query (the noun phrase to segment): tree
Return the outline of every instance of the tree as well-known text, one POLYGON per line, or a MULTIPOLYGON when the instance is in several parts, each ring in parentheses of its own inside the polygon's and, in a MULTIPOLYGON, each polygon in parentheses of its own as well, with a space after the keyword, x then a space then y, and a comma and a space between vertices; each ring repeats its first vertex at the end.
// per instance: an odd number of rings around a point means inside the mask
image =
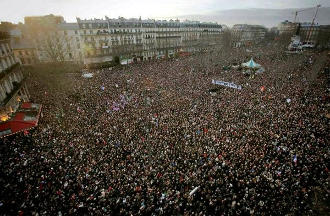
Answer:
POLYGON ((267 31, 265 35, 265 41, 268 42, 273 42, 275 39, 277 35, 276 31, 275 31, 271 29, 272 30, 267 31))
POLYGON ((291 41, 291 37, 294 35, 292 33, 288 32, 289 33, 284 33, 280 34, 278 38, 277 37, 277 41, 281 48, 283 48, 287 49, 287 48, 291 41))
POLYGON ((119 56, 115 56, 113 62, 117 65, 121 64, 120 63, 120 59, 119 56))
POLYGON ((233 40, 231 31, 227 30, 224 30, 222 34, 221 41, 221 42, 223 49, 227 51, 231 49, 233 40))
POLYGON ((65 60, 65 56, 69 53, 71 49, 68 45, 70 40, 67 36, 63 35, 61 35, 57 32, 49 32, 51 33, 45 35, 43 39, 40 42, 40 46, 39 46, 46 54, 49 59, 53 62, 64 62, 65 60))
POLYGON ((33 40, 38 51, 46 55, 45 56, 46 61, 53 62, 64 62, 66 58, 65 58, 71 50, 71 47, 69 46, 71 38, 62 32, 61 32, 56 23, 51 22, 46 19, 39 22, 31 24, 27 24, 26 32, 32 40, 33 40))

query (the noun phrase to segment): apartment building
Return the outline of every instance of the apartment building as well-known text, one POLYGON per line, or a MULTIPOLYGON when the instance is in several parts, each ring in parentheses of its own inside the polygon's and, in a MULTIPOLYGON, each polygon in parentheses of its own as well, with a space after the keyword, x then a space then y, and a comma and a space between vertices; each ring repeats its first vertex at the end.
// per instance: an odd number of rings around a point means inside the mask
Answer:
POLYGON ((13 51, 10 45, 10 41, 8 37, 8 39, 0 39, 0 121, 5 121, 9 119, 11 114, 15 112, 18 108, 21 101, 28 101, 29 97, 29 93, 21 69, 19 62, 16 61, 13 51))
MULTIPOLYGON (((107 17, 103 19, 94 19, 84 20, 77 18, 77 23, 66 23, 61 16, 48 15, 37 17, 25 17, 25 24, 20 27, 25 41, 30 41, 31 47, 35 49, 33 53, 39 62, 43 62, 58 61, 63 62, 67 61, 76 62, 81 62, 85 64, 96 63, 109 62, 116 56, 120 57, 121 61, 127 62, 157 58, 164 58, 173 56, 179 52, 192 52, 200 50, 209 46, 213 46, 218 43, 222 32, 222 26, 216 23, 204 23, 192 21, 166 20, 138 19, 134 18, 128 19, 121 17, 117 19, 111 19, 107 17)), ((18 44, 13 44, 17 58, 24 64, 29 64, 26 54, 30 53, 29 51, 20 50, 18 44)))
POLYGON ((279 35, 286 34, 292 35, 295 34, 296 31, 298 26, 298 23, 294 23, 287 20, 285 20, 285 21, 278 24, 278 27, 277 25, 279 35))
POLYGON ((178 20, 153 20, 149 19, 145 20, 139 19, 127 19, 120 17, 117 19, 111 19, 105 16, 105 19, 96 19, 84 20, 77 18, 81 40, 83 56, 85 64, 111 61, 114 56, 118 56, 122 59, 129 59, 134 61, 155 58, 170 57, 180 51, 185 51, 192 52, 200 49, 205 46, 214 44, 219 38, 222 31, 221 25, 214 23, 204 23, 187 21, 181 22, 178 20))
POLYGON ((232 27, 232 37, 233 45, 236 47, 244 46, 249 45, 253 43, 257 43, 263 40, 264 39, 267 32, 267 28, 263 26, 257 25, 237 24, 232 27))

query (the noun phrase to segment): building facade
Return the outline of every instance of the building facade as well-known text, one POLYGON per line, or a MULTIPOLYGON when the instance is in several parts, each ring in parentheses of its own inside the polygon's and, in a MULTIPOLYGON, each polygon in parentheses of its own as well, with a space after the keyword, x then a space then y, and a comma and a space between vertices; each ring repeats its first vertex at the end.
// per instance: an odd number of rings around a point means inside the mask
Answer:
POLYGON ((14 44, 12 48, 15 56, 17 60, 20 64, 25 66, 27 65, 31 65, 35 64, 39 62, 39 59, 37 55, 37 50, 33 47, 28 44, 25 46, 21 46, 21 43, 19 46, 16 44, 14 44))
POLYGON ((318 37, 320 30, 320 25, 318 24, 305 23, 300 23, 299 26, 300 29, 299 34, 303 43, 311 43, 316 44, 318 39, 318 37))
POLYGON ((25 24, 21 27, 22 35, 25 41, 31 41, 31 50, 22 50, 20 44, 13 44, 17 58, 24 64, 29 64, 29 62, 42 62, 61 61, 80 62, 86 64, 108 62, 113 60, 115 56, 118 56, 122 63, 155 58, 164 58, 171 57, 180 52, 194 52, 219 43, 222 30, 222 26, 215 23, 205 23, 189 21, 180 22, 179 20, 160 20, 126 19, 122 17, 115 19, 109 19, 111 18, 83 20, 77 17, 77 23, 66 23, 61 16, 48 15, 39 17, 25 17, 25 24), (31 53, 36 57, 37 61, 28 60, 27 54, 31 53))
POLYGON ((319 29, 318 39, 317 40, 317 44, 319 48, 330 48, 330 25, 321 25, 319 29))
POLYGON ((222 30, 221 26, 215 23, 185 22, 181 22, 177 20, 164 21, 156 20, 126 19, 121 17, 117 19, 110 19, 106 16, 105 19, 100 19, 82 20, 77 17, 77 21, 79 28, 79 34, 81 39, 82 51, 85 64, 111 61, 115 56, 132 61, 156 58, 170 57, 181 51, 190 52, 197 51, 206 45, 210 45, 219 39, 222 30))
POLYGON ((22 27, 22 33, 25 39, 31 41, 31 45, 35 48, 35 53, 39 62, 73 62, 71 61, 82 62, 83 58, 81 51, 80 35, 78 33, 78 23, 66 23, 62 16, 47 15, 49 16, 33 17, 26 17, 24 27, 22 27))
POLYGON ((295 34, 296 30, 297 30, 298 24, 296 23, 290 22, 287 20, 285 20, 285 21, 278 24, 278 27, 277 25, 279 35, 286 34, 292 35, 295 34))
POLYGON ((258 43, 266 38, 265 37, 268 29, 263 26, 257 25, 237 24, 232 27, 232 37, 233 45, 234 47, 247 46, 253 43, 258 43))
POLYGON ((24 23, 27 25, 33 26, 34 25, 38 25, 45 24, 49 25, 49 24, 53 25, 57 24, 64 23, 64 19, 63 16, 58 16, 51 14, 50 15, 40 16, 28 16, 24 17, 24 23))
POLYGON ((0 121, 6 121, 10 118, 11 114, 15 112, 19 106, 21 101, 28 101, 29 97, 29 93, 23 75, 19 62, 15 58, 9 39, 0 39, 0 121))

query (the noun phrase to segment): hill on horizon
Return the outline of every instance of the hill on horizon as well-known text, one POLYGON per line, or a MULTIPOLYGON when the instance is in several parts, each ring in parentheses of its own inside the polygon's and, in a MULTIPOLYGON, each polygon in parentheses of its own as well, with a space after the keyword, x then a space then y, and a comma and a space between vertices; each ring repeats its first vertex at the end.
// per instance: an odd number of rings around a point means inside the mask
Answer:
MULTIPOLYGON (((220 24, 224 24, 229 26, 233 26, 235 24, 254 24, 263 25, 269 28, 276 26, 281 22, 286 20, 293 21, 295 15, 295 11, 303 10, 307 8, 299 9, 295 8, 287 9, 255 9, 235 9, 219 11, 216 11, 201 15, 196 14, 179 16, 178 18, 181 19, 196 20, 204 22, 217 22, 220 24)), ((330 7, 320 7, 315 22, 322 25, 330 25, 330 7)), ((315 14, 316 8, 308 8, 308 10, 298 13, 297 20, 300 22, 311 22, 315 14)))

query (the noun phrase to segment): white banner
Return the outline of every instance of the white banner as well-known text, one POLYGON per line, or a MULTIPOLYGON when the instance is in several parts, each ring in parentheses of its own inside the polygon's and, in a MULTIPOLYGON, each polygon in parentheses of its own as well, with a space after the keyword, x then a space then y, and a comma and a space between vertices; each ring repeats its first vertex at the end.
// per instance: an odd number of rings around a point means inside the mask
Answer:
POLYGON ((237 85, 233 83, 225 82, 224 81, 212 80, 212 83, 218 85, 220 85, 228 87, 237 89, 241 90, 242 88, 242 86, 241 85, 237 85))

